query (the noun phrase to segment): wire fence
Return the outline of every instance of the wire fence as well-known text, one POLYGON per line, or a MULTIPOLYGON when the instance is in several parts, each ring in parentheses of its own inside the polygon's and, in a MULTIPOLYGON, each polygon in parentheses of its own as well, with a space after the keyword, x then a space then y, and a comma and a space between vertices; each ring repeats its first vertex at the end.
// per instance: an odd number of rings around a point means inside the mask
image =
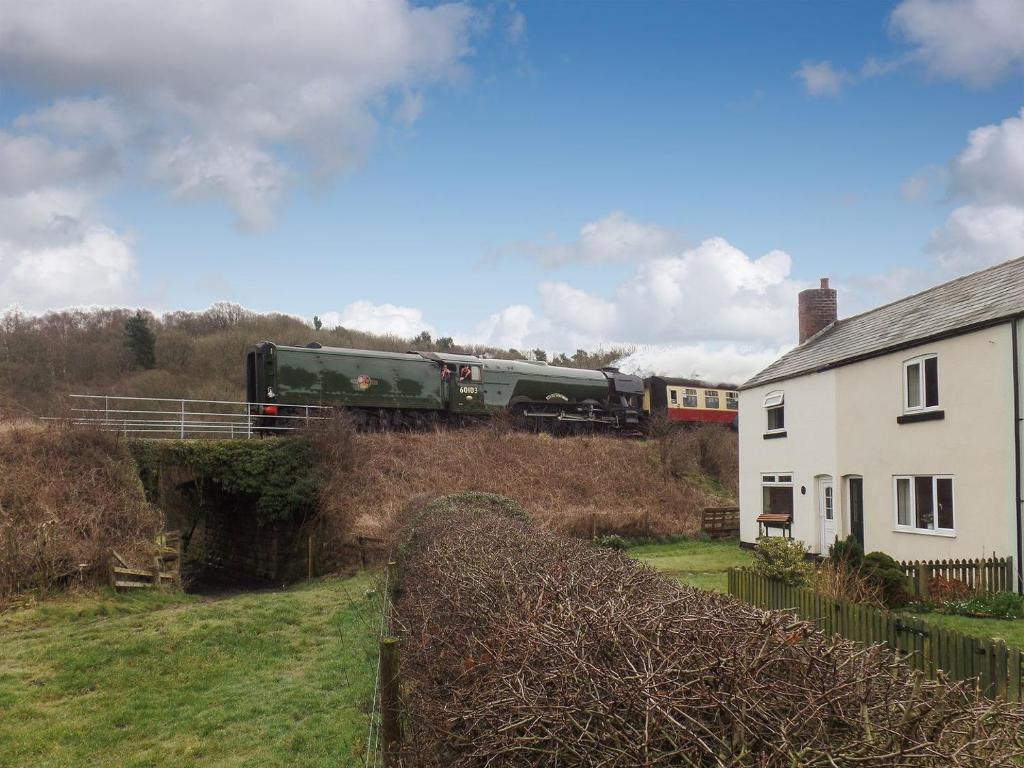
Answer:
POLYGON ((385 572, 380 603, 381 607, 378 637, 379 641, 373 696, 368 721, 366 748, 364 759, 364 768, 375 768, 382 765, 387 766, 391 761, 381 748, 382 732, 385 728, 382 705, 385 669, 385 649, 388 643, 395 642, 391 635, 393 611, 392 594, 393 581, 395 577, 396 563, 389 559, 385 572))
POLYGON ((280 403, 259 403, 230 401, 135 397, 103 395, 72 395, 69 419, 72 424, 93 427, 127 436, 163 439, 242 438, 292 432, 306 427, 329 416, 330 409, 324 406, 280 403))

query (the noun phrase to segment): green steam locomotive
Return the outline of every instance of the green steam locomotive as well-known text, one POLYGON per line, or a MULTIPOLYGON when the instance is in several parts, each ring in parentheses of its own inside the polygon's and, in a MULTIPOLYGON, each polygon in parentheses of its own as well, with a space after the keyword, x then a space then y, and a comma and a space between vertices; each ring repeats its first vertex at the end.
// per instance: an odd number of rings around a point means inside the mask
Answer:
POLYGON ((301 413, 303 406, 343 407, 368 429, 420 428, 439 423, 465 423, 507 412, 519 423, 558 432, 593 430, 636 432, 642 428, 644 385, 642 379, 608 368, 597 371, 552 366, 542 362, 494 359, 447 353, 421 352, 398 353, 326 347, 315 344, 301 347, 262 342, 248 350, 246 362, 247 399, 259 413, 277 420, 301 413))

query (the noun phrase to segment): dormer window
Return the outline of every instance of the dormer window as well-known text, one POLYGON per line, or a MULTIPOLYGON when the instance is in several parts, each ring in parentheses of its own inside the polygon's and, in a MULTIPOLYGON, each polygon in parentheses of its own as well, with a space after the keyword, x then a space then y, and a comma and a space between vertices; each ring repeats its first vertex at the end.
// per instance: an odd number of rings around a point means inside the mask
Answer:
POLYGON ((912 413, 939 408, 937 355, 925 355, 904 362, 904 409, 905 413, 912 413))
POLYGON ((767 434, 784 432, 785 428, 784 397, 784 393, 780 391, 775 391, 767 394, 764 401, 767 417, 767 434))

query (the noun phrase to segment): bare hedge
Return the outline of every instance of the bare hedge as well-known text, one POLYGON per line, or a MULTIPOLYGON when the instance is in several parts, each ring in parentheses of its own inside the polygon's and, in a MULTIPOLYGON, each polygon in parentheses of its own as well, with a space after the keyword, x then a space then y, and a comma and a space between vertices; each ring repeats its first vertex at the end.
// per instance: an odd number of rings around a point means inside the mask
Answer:
POLYGON ((860 766, 1011 766, 1024 759, 1024 709, 981 699, 964 684, 923 680, 882 647, 864 647, 819 633, 806 622, 675 583, 621 554, 538 531, 522 516, 452 496, 434 503, 416 519, 403 556, 401 590, 396 620, 403 636, 401 667, 408 721, 405 766, 757 766, 765 768, 860 766))

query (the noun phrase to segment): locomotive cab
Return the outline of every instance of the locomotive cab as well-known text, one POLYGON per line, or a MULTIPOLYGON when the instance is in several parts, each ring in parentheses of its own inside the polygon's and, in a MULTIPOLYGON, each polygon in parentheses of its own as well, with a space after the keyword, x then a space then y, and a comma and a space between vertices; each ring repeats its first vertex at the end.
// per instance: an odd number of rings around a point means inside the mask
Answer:
POLYGON ((640 425, 643 414, 644 382, 640 377, 622 373, 618 368, 609 366, 601 369, 609 383, 609 401, 613 410, 617 410, 622 419, 624 425, 635 426, 640 425))

